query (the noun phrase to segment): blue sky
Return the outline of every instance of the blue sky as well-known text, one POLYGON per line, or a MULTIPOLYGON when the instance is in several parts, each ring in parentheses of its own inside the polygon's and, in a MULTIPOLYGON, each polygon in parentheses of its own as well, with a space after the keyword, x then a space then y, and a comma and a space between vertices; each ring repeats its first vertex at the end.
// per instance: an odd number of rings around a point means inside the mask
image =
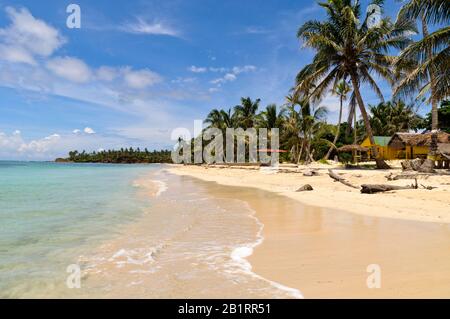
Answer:
MULTIPOLYGON (((193 119, 203 119, 211 108, 229 108, 238 105, 241 95, 262 99, 262 106, 272 103, 282 104, 298 70, 312 59, 312 51, 302 48, 295 35, 299 26, 307 20, 324 18, 323 10, 313 1, 238 0, 144 1, 133 0, 121 1, 72 1, 81 7, 81 29, 68 29, 66 8, 71 2, 57 0, 35 1, 0 1, 0 159, 50 159, 64 155, 71 149, 93 150, 137 146, 158 149, 171 147, 170 132, 179 126, 193 129, 193 119)), ((330 109, 329 122, 335 121, 338 104, 335 98, 327 98, 321 103, 330 109)), ((386 14, 395 16, 400 3, 388 0, 386 14)), ((377 101, 372 93, 366 92, 365 99, 368 103, 377 101)), ((382 83, 384 94, 389 98, 390 88, 382 83)))

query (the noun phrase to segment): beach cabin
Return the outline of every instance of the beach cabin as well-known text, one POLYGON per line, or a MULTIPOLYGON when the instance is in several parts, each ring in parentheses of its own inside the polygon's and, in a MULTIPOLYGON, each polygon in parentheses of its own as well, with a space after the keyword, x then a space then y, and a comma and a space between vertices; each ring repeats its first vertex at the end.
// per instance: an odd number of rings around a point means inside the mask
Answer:
MULTIPOLYGON (((391 139, 391 137, 385 136, 374 136, 374 138, 375 146, 380 157, 386 160, 394 159, 395 158, 393 153, 389 147, 388 146, 389 143, 391 139)), ((370 139, 367 137, 360 145, 363 147, 368 149, 368 158, 373 158, 372 154, 372 146, 374 146, 370 143, 370 139)))
MULTIPOLYGON (((404 159, 427 158, 431 143, 431 139, 432 133, 421 134, 413 133, 396 133, 390 140, 388 144, 391 154, 393 154, 395 159, 404 159)), ((450 134, 441 131, 438 135, 438 145, 442 144, 441 148, 447 147, 443 145, 450 144, 450 134)))

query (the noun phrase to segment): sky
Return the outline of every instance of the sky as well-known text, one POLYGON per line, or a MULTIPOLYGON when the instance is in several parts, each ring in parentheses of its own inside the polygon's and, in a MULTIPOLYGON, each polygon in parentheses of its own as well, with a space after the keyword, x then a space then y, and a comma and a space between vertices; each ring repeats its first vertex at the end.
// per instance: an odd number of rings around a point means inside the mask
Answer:
MULTIPOLYGON (((297 28, 309 19, 324 19, 324 10, 311 0, 221 0, 167 0, 163 1, 121 0, 86 0, 6 1, 0 0, 0 160, 50 160, 76 149, 90 151, 126 147, 161 149, 171 148, 175 142, 171 140, 171 131, 182 126, 192 131, 195 119, 204 119, 212 108, 231 108, 238 104, 241 97, 261 98, 261 107, 274 103, 281 106, 294 82, 296 73, 313 58, 313 51, 302 47, 296 36, 297 28), (68 28, 67 6, 71 3, 77 4, 81 10, 80 28, 68 28)), ((335 97, 327 97, 320 104, 329 108, 329 122, 336 122, 339 104, 335 97)), ((385 15, 395 16, 400 4, 393 0, 386 3, 385 15)), ((364 96, 366 103, 378 103, 376 96, 367 90, 364 96)), ((391 90, 386 83, 380 82, 385 97, 390 98, 391 90)))

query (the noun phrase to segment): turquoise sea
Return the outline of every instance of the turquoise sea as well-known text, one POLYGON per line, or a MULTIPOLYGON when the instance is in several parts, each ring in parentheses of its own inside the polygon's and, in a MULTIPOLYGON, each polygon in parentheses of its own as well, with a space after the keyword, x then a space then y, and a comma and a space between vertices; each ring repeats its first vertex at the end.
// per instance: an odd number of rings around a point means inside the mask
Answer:
POLYGON ((51 291, 62 282, 67 275, 66 268, 76 260, 77 256, 111 236, 117 231, 118 227, 135 219, 152 203, 144 197, 135 196, 137 191, 132 182, 143 174, 157 169, 159 165, 112 165, 90 164, 60 164, 48 162, 16 162, 0 161, 0 297, 11 297, 34 296, 33 290, 42 296, 42 291, 51 291))
POLYGON ((170 173, 164 165, 131 165, 65 164, 37 162, 4 162, 0 163, 0 298, 210 298, 252 297, 256 298, 277 297, 297 298, 300 294, 297 290, 285 287, 254 274, 249 263, 246 259, 263 240, 262 232, 263 226, 257 219, 254 211, 247 202, 247 198, 263 198, 269 195, 251 189, 231 188, 170 173), (74 287, 69 284, 76 284, 73 266, 79 269, 79 286, 74 287))

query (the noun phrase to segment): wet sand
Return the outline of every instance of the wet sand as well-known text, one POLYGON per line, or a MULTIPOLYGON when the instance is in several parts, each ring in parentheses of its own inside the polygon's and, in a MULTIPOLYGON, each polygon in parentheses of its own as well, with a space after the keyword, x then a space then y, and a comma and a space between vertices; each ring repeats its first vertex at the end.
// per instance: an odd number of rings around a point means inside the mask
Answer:
MULTIPOLYGON (((424 222, 419 221, 377 217, 369 215, 348 213, 336 209, 322 208, 304 205, 300 201, 272 192, 264 191, 257 188, 239 188, 229 187, 228 192, 225 188, 215 195, 211 190, 211 195, 226 198, 238 198, 248 203, 264 227, 262 234, 265 239, 249 258, 253 272, 269 280, 300 290, 305 298, 450 298, 450 228, 448 223, 424 222), (366 283, 370 274, 367 270, 369 265, 378 265, 381 271, 381 288, 369 289, 366 283)), ((175 171, 171 169, 173 173, 201 178, 201 174, 190 174, 184 170, 175 171)), ((214 169, 208 169, 205 179, 210 181, 214 179, 214 169)), ((426 215, 427 206, 421 208, 426 215)), ((377 207, 369 207, 368 211, 373 211, 377 207)), ((248 172, 242 172, 241 179, 248 172)))

